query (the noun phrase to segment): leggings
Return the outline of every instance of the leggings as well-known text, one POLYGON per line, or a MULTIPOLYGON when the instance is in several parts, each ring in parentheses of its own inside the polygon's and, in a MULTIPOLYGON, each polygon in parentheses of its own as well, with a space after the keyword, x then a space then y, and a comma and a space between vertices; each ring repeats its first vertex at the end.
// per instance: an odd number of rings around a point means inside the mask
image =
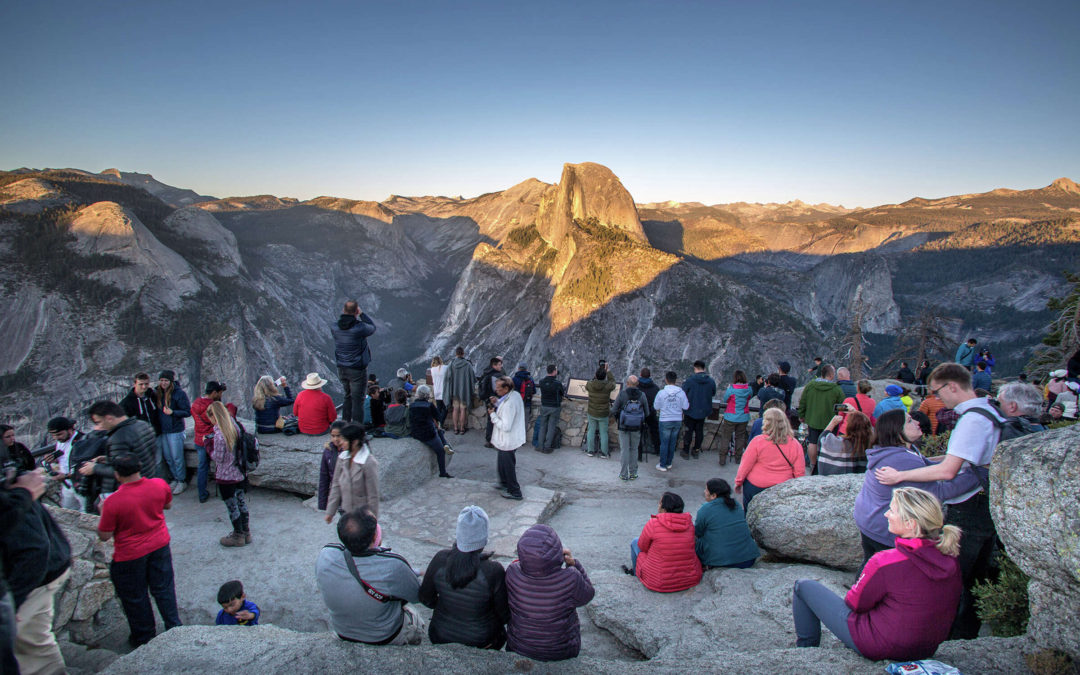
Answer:
POLYGON ((218 485, 219 493, 227 508, 235 531, 240 532, 249 532, 249 519, 246 501, 246 490, 248 486, 247 479, 239 483, 227 483, 218 485))
POLYGON ((821 625, 824 621, 827 628, 847 647, 859 653, 852 639, 847 621, 851 611, 842 598, 817 581, 803 579, 795 582, 792 603, 794 620, 797 637, 796 647, 819 647, 821 638, 821 625))

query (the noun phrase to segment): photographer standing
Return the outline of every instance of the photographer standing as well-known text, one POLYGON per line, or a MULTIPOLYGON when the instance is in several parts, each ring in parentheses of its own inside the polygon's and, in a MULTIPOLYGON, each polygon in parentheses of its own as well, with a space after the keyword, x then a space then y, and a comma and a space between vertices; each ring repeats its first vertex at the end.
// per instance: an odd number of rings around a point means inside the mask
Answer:
MULTIPOLYGON (((16 525, 22 522, 34 503, 44 492, 44 482, 40 473, 30 472, 17 476, 0 476, 0 550, 6 551, 16 525)), ((15 655, 16 622, 14 601, 9 590, 6 555, 0 557, 0 673, 19 673, 19 668, 15 655)))
POLYGON ((41 484, 41 471, 35 471, 5 480, 5 492, 26 486, 33 499, 29 506, 13 524, 12 530, 3 538, 2 553, 3 567, 11 592, 16 613, 15 655, 22 673, 64 673, 65 664, 52 629, 54 600, 54 595, 67 579, 71 558, 70 546, 62 531, 38 500, 44 491, 33 486, 41 484))
POLYGON ((526 442, 526 426, 522 396, 513 389, 513 383, 511 377, 503 376, 496 379, 494 386, 496 395, 487 399, 487 411, 493 429, 491 442, 498 451, 497 467, 502 497, 515 500, 522 500, 523 496, 516 475, 516 450, 526 442))

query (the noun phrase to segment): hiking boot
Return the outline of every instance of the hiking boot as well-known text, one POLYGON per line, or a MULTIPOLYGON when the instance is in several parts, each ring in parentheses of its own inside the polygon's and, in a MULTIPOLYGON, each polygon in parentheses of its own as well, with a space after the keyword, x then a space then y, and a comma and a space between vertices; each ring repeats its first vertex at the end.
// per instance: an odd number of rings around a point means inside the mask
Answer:
POLYGON ((698 459, 700 456, 700 451, 693 451, 691 455, 693 459, 698 459))
POLYGON ((252 541, 252 535, 248 532, 244 532, 245 545, 251 543, 252 541))
POLYGON ((723 466, 726 465, 727 461, 727 455, 722 453, 719 459, 719 465, 723 466))
POLYGON ((227 547, 240 547, 246 545, 247 541, 245 534, 241 532, 234 531, 219 540, 221 545, 227 547))

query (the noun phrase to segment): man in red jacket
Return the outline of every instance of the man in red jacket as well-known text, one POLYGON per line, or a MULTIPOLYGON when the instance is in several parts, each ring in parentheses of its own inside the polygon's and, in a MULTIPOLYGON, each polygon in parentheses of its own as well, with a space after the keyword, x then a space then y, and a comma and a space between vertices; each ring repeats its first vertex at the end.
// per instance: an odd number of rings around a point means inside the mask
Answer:
POLYGON ((326 433, 331 423, 337 419, 337 412, 332 400, 321 388, 328 382, 317 373, 313 372, 308 374, 301 386, 304 390, 297 395, 293 405, 293 411, 298 419, 298 428, 301 433, 311 435, 321 435, 326 433))
MULTIPOLYGON (((194 439, 194 445, 198 455, 197 484, 200 503, 205 503, 209 497, 207 486, 209 467, 209 459, 205 446, 205 437, 213 435, 213 426, 206 414, 207 409, 214 401, 220 401, 227 388, 225 384, 210 380, 205 386, 205 395, 196 399, 191 403, 191 413, 195 422, 194 439)), ((237 412, 236 406, 231 403, 226 406, 235 419, 237 412)), ((174 489, 173 493, 178 494, 184 490, 182 486, 179 491, 174 489)))

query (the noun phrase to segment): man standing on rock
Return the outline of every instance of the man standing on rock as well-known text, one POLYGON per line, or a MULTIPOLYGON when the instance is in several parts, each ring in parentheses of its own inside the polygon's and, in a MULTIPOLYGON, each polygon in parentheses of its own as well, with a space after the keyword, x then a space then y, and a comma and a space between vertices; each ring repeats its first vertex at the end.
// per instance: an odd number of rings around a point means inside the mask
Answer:
POLYGON ((488 415, 493 428, 492 443, 498 451, 497 468, 500 482, 501 496, 508 499, 523 500, 522 492, 516 476, 516 450, 526 442, 526 426, 523 401, 519 393, 514 390, 511 378, 504 376, 497 379, 494 386, 496 394, 487 400, 488 415))
POLYGON ((377 331, 371 318, 361 311, 356 301, 351 300, 346 302, 341 316, 331 330, 335 345, 335 355, 339 377, 344 393, 344 399, 341 414, 342 420, 364 425, 363 405, 367 384, 367 367, 372 357, 366 340, 377 331))
POLYGON ((699 457, 704 435, 704 422, 713 409, 713 398, 716 393, 716 385, 714 380, 707 374, 705 361, 698 360, 693 363, 694 373, 684 381, 682 387, 689 402, 689 406, 684 415, 684 423, 686 427, 683 448, 680 454, 683 459, 690 459, 691 455, 695 458, 699 457))
POLYGON ((555 364, 548 364, 547 369, 547 376, 540 381, 538 385, 541 396, 541 406, 538 418, 540 424, 538 449, 541 453, 550 454, 553 450, 554 441, 561 410, 561 401, 566 392, 563 384, 557 379, 558 371, 555 364))
POLYGON ((147 592, 153 596, 166 630, 181 625, 177 607, 169 535, 163 511, 171 507, 173 493, 166 482, 158 478, 144 479, 140 473, 140 460, 132 453, 122 453, 111 459, 119 489, 102 504, 98 530, 99 540, 114 539, 113 559, 110 565, 110 576, 130 627, 129 643, 135 648, 150 641, 156 634, 155 620, 147 592))
POLYGON ((810 465, 807 474, 813 474, 817 461, 820 435, 836 414, 835 406, 841 404, 845 398, 843 390, 835 383, 835 368, 829 364, 823 364, 820 369, 821 375, 807 384, 803 391, 798 407, 798 417, 808 426, 807 449, 810 465))
POLYGON ((979 477, 981 485, 962 495, 946 501, 948 505, 946 523, 960 527, 963 533, 958 560, 964 583, 964 590, 956 620, 952 626, 951 639, 972 639, 977 637, 981 623, 978 617, 971 589, 976 581, 986 578, 996 539, 996 531, 989 509, 989 467, 1000 436, 1000 426, 1005 422, 987 399, 976 396, 971 384, 971 375, 966 366, 958 363, 942 363, 931 372, 929 384, 931 392, 940 398, 945 407, 959 413, 959 418, 949 437, 946 454, 940 462, 912 470, 898 471, 890 467, 876 470, 875 476, 881 484, 892 485, 904 481, 921 482, 951 480, 966 464, 971 466, 979 477))

